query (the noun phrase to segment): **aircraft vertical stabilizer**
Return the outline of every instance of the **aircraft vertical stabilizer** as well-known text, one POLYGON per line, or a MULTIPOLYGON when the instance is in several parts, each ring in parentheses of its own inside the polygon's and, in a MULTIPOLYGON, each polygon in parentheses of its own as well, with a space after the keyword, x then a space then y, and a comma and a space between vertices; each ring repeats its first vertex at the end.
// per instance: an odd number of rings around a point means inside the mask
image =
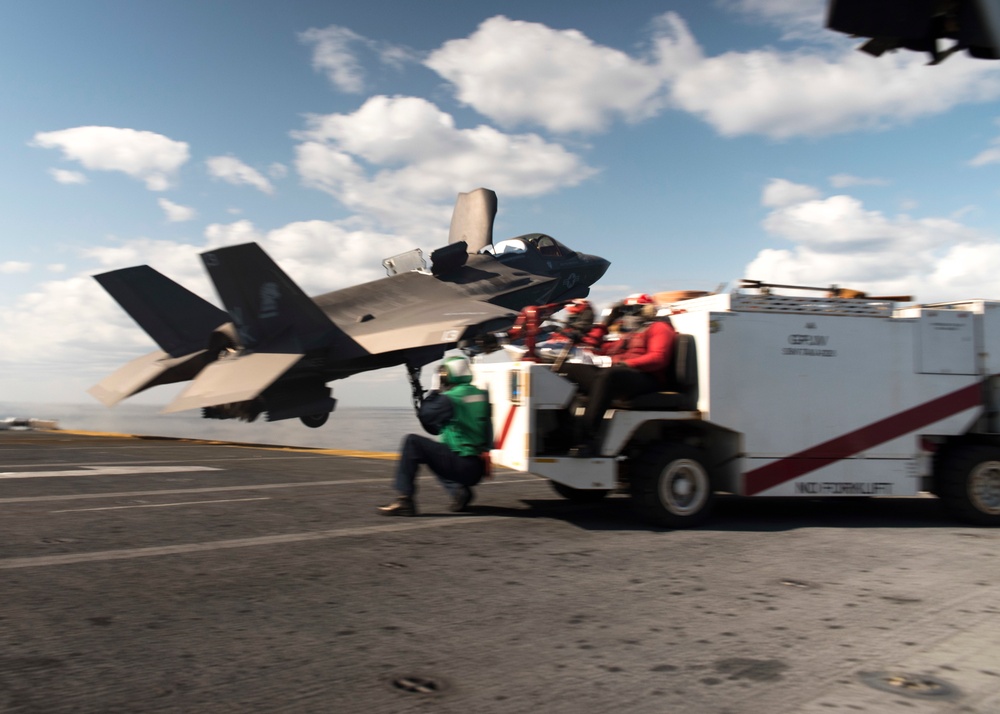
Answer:
POLYGON ((331 320, 273 260, 257 244, 249 243, 219 249, 202 254, 203 261, 217 290, 235 325, 242 346, 251 351, 282 352, 305 352, 320 344, 330 349, 341 358, 346 359, 367 354, 331 320))
POLYGON ((209 350, 212 335, 217 332, 225 332, 229 317, 226 313, 148 266, 143 265, 113 271, 95 276, 96 280, 147 333, 161 349, 135 359, 117 370, 88 391, 106 406, 112 406, 124 399, 150 387, 193 379, 214 357, 209 350))
POLYGON ((452 216, 449 234, 449 244, 466 241, 468 253, 477 253, 486 246, 492 244, 493 223, 497 212, 497 197, 494 191, 483 188, 479 188, 467 193, 459 193, 452 216))
MULTIPOLYGON (((324 379, 307 365, 310 359, 326 359, 329 354, 344 361, 369 354, 329 318, 273 260, 255 243, 222 248, 202 254, 203 261, 230 316, 237 332, 240 350, 208 365, 164 411, 171 412, 223 404, 247 403, 257 399, 274 383, 292 371, 300 393, 309 395, 311 402, 322 403, 327 413, 335 404, 324 385, 324 379)), ((308 416, 293 409, 287 413, 293 416, 308 416)))
POLYGON ((171 358, 208 348, 206 336, 229 320, 229 315, 147 265, 142 265, 93 276, 99 283, 171 358))

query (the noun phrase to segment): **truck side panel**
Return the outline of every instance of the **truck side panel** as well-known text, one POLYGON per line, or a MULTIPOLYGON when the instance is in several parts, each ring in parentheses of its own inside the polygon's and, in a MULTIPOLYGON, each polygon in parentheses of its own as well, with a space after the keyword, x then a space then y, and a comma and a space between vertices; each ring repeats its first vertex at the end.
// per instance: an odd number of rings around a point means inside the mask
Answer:
POLYGON ((698 341, 699 357, 707 367, 700 370, 703 415, 706 421, 743 434, 743 484, 740 492, 746 495, 812 495, 818 490, 827 495, 851 495, 858 488, 903 495, 919 491, 922 468, 921 434, 950 435, 965 433, 981 412, 980 377, 973 373, 975 350, 970 314, 916 314, 905 319, 879 316, 787 314, 712 310, 675 316, 677 329, 704 337, 698 341))

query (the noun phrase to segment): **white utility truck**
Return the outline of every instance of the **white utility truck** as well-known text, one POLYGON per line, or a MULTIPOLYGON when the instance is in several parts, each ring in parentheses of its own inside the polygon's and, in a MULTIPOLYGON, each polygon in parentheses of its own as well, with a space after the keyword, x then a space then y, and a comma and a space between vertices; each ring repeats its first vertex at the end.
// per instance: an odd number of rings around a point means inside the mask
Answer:
POLYGON ((649 394, 613 406, 604 417, 598 454, 588 458, 570 458, 575 414, 582 404, 575 385, 550 365, 527 361, 499 364, 475 363, 476 384, 490 390, 495 436, 493 463, 549 479, 558 494, 577 501, 598 500, 614 490, 628 490, 640 514, 670 528, 696 525, 708 517, 716 492, 745 496, 788 497, 910 496, 928 491, 939 496, 958 517, 975 524, 1000 526, 1000 301, 981 300, 899 307, 889 299, 785 296, 759 287, 675 302, 670 318, 678 334, 669 372, 672 391, 649 394))

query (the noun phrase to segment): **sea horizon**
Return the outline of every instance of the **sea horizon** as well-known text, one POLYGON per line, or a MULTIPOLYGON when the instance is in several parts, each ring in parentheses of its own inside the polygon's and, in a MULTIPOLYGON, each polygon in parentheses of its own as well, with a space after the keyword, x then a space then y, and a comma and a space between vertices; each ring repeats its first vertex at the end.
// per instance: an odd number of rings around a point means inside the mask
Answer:
POLYGON ((0 400, 0 419, 10 417, 55 420, 60 430, 103 432, 155 437, 188 438, 261 444, 349 450, 396 452, 403 437, 410 432, 423 433, 412 407, 349 407, 337 408, 324 426, 314 429, 305 426, 297 419, 268 422, 262 417, 251 423, 234 420, 203 419, 195 412, 162 414, 163 405, 145 404, 121 404, 111 409, 95 404, 8 402, 0 400))

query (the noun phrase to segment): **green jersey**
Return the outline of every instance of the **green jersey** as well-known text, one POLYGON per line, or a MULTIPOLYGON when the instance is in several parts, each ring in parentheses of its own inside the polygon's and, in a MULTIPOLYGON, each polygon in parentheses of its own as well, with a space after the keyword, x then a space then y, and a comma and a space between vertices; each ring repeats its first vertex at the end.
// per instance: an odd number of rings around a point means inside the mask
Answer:
POLYGON ((478 455, 492 448, 492 437, 491 410, 487 392, 469 383, 457 385, 442 394, 450 400, 453 410, 453 418, 441 429, 441 441, 451 450, 461 456, 469 456, 478 455))

